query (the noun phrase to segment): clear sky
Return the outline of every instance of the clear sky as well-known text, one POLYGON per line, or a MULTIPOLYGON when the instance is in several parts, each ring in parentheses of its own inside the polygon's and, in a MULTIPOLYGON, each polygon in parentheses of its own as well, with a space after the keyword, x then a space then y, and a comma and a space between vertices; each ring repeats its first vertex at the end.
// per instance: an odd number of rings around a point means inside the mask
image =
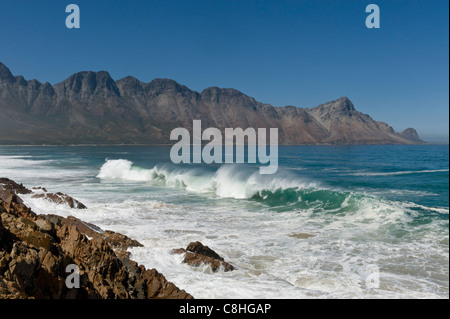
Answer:
POLYGON ((443 0, 304 0, 287 1, 249 0, 182 0, 134 1, 116 0, 55 0, 37 1, 0 0, 0 60, 10 68, 13 74, 54 84, 79 71, 88 70, 107 70, 115 80, 131 74, 146 83, 156 78, 171 78, 197 91, 213 86, 236 88, 260 101, 278 106, 289 105, 310 107, 348 95, 358 110, 371 115, 374 119, 387 122, 398 131, 414 126, 425 140, 449 135, 449 0, 443 0), (381 29, 367 29, 365 7, 371 3, 378 4, 381 12, 381 29), (81 29, 67 29, 65 7, 71 3, 79 5, 81 12, 81 29))

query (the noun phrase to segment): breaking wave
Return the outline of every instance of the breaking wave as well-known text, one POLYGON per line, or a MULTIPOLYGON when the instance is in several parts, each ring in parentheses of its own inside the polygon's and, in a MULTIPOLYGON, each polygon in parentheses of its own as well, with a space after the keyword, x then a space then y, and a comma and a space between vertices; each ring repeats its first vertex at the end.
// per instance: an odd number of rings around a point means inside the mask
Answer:
MULTIPOLYGON (((116 160, 106 160, 97 177, 101 179, 114 179, 135 182, 147 182, 153 185, 183 189, 195 193, 212 194, 220 198, 246 199, 264 203, 272 207, 278 207, 280 211, 289 210, 293 208, 302 210, 323 211, 334 213, 341 213, 358 211, 362 205, 368 201, 381 203, 381 199, 369 194, 357 193, 349 191, 328 189, 315 182, 304 180, 287 172, 280 171, 276 176, 258 174, 258 169, 234 165, 222 165, 215 171, 198 168, 184 168, 167 165, 157 165, 150 169, 142 168, 134 165, 131 161, 123 159, 116 160)), ((431 212, 448 215, 448 209, 440 209, 422 206, 412 203, 405 203, 389 201, 389 205, 395 206, 405 212, 431 212)))
POLYGON ((303 182, 286 174, 277 174, 277 178, 270 175, 260 175, 257 170, 251 170, 246 168, 230 165, 223 165, 216 171, 211 171, 199 168, 177 168, 167 165, 156 166, 150 169, 147 169, 136 166, 130 161, 122 159, 116 160, 106 160, 106 162, 101 168, 97 177, 101 179, 118 179, 126 181, 134 181, 149 182, 170 187, 183 188, 189 191, 200 193, 213 193, 219 197, 225 198, 248 199, 258 196, 265 196, 264 192, 271 192, 275 193, 279 190, 300 189, 315 188, 318 184, 311 182, 303 182))

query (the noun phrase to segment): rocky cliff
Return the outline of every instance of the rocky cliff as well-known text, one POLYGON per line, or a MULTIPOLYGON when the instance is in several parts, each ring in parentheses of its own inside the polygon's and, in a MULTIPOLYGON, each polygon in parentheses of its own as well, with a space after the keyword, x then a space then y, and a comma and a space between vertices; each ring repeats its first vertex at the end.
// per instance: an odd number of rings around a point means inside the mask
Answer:
POLYGON ((21 76, 14 76, 6 66, 0 63, 0 144, 152 144, 171 143, 169 138, 171 130, 177 127, 191 128, 193 119, 201 119, 203 127, 216 127, 222 130, 227 127, 279 128, 279 144, 412 144, 423 143, 413 128, 398 134, 386 123, 374 121, 370 116, 357 111, 350 100, 346 97, 312 108, 300 108, 292 106, 278 107, 262 103, 234 89, 208 88, 198 93, 170 79, 156 79, 148 83, 144 83, 130 76, 115 82, 107 72, 80 72, 53 86, 36 80, 26 80, 21 76))
POLYGON ((3 177, 0 181, 0 299, 32 298, 45 299, 78 298, 101 299, 159 299, 163 298, 174 299, 192 299, 191 295, 178 288, 155 269, 147 269, 130 259, 126 249, 131 246, 139 246, 139 243, 123 235, 110 231, 104 231, 93 225, 72 217, 66 218, 54 215, 37 215, 24 204, 19 194, 28 194, 32 191, 3 177), (71 274, 65 271, 68 265, 75 265, 79 268, 80 288, 67 288, 65 279, 71 274))

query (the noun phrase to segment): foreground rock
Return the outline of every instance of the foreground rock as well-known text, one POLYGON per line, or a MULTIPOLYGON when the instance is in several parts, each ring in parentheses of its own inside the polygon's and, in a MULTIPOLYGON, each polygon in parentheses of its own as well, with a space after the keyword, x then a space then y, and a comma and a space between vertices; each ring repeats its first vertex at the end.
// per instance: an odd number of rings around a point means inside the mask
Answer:
POLYGON ((39 215, 39 218, 42 218, 42 222, 44 221, 50 224, 53 224, 61 227, 63 225, 76 227, 79 232, 88 237, 98 240, 104 240, 115 250, 125 250, 131 247, 143 247, 143 245, 137 241, 130 238, 122 234, 109 230, 104 231, 97 226, 90 223, 85 222, 77 218, 70 216, 66 218, 60 216, 49 214, 51 215, 39 215))
POLYGON ((50 193, 36 194, 31 197, 36 198, 42 198, 57 204, 66 204, 71 208, 82 209, 86 209, 87 207, 83 204, 70 196, 69 195, 59 192, 57 193, 50 193))
POLYGON ((0 201, 0 299, 21 298, 83 298, 101 299, 111 298, 134 299, 173 298, 191 299, 193 297, 177 287, 154 269, 149 270, 131 260, 124 249, 141 244, 123 235, 109 231, 103 232, 96 226, 72 217, 64 218, 53 215, 37 215, 25 206, 18 195, 3 189, 0 201), (79 268, 80 288, 68 288, 65 283, 68 275, 65 268, 70 265, 75 265, 79 268))
POLYGON ((22 185, 24 184, 19 184, 7 178, 0 178, 0 192, 4 192, 19 194, 29 194, 33 192, 22 185))
POLYGON ((185 254, 183 262, 189 264, 190 266, 197 267, 205 264, 210 266, 213 272, 215 272, 222 268, 226 272, 231 271, 235 269, 232 265, 224 261, 224 259, 214 251, 208 247, 197 241, 198 242, 191 242, 186 249, 181 248, 172 250, 172 253, 177 254, 185 254))
POLYGON ((300 239, 308 239, 312 237, 315 237, 315 235, 306 233, 292 233, 294 234, 290 234, 289 237, 300 239))
POLYGON ((42 198, 51 202, 58 204, 67 204, 70 208, 81 209, 86 209, 87 207, 82 203, 68 195, 60 192, 56 193, 52 193, 48 192, 45 188, 41 187, 33 187, 33 190, 28 189, 21 184, 17 184, 17 183, 7 178, 0 178, 0 198, 4 199, 12 193, 15 194, 33 194, 32 197, 35 198, 42 198))

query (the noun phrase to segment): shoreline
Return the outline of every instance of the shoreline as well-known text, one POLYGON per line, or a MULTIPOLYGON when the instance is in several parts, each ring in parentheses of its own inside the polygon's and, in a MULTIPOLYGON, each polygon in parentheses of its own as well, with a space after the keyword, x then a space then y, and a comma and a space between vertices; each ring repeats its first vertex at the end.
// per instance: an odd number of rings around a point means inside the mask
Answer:
MULTIPOLYGON (((87 147, 110 146, 148 146, 172 146, 175 144, 100 144, 37 144, 1 144, 0 142, 0 147, 87 147)), ((366 144, 312 144, 279 144, 278 146, 284 147, 297 146, 325 146, 342 147, 365 146, 449 146, 450 143, 435 143, 428 142, 424 143, 398 144, 382 144, 378 143, 370 144, 366 143, 366 144)), ((234 144, 235 146, 242 144, 234 144)), ((188 145, 193 146, 193 143, 188 145)))
MULTIPOLYGON (((67 218, 56 215, 36 214, 22 202, 20 195, 34 193, 24 186, 6 178, 0 178, 0 299, 72 299, 76 298, 111 299, 194 299, 190 294, 174 285, 155 269, 148 269, 129 258, 128 248, 142 246, 139 242, 119 233, 102 229, 71 216, 67 218), (79 268, 80 286, 75 289, 67 287, 67 266, 75 265, 79 268)), ((80 203, 67 195, 59 193, 53 194, 47 193, 49 200, 62 203, 80 203)), ((81 210, 83 205, 72 208, 81 210)))

